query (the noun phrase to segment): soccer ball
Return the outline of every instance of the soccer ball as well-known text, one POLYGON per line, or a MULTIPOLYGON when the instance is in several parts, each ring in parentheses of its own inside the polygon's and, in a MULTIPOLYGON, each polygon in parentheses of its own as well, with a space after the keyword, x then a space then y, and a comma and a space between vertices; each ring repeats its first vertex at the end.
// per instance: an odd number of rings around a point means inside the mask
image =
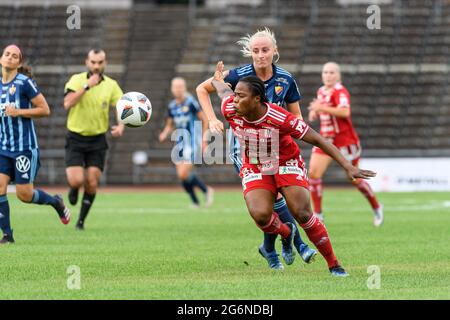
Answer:
POLYGON ((144 94, 137 92, 129 92, 124 94, 116 104, 117 113, 119 118, 119 122, 129 127, 135 128, 140 127, 147 123, 151 117, 152 111, 152 106, 150 101, 144 94))

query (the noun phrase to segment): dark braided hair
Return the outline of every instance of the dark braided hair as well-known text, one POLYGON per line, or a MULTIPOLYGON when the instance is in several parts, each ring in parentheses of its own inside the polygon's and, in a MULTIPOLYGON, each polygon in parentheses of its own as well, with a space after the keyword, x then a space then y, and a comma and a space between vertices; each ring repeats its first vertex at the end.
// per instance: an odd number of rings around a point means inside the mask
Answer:
POLYGON ((259 96, 262 103, 268 102, 265 91, 265 86, 263 81, 257 77, 255 76, 248 76, 239 80, 239 82, 243 82, 247 84, 251 91, 253 96, 259 96))

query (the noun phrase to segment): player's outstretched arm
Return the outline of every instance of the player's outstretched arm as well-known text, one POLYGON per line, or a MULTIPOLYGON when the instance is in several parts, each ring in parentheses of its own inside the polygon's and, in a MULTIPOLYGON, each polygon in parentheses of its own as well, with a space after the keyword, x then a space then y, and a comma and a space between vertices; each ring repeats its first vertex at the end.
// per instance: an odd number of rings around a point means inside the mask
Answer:
POLYGON ((363 170, 358 168, 354 166, 348 161, 344 158, 338 149, 332 144, 328 142, 319 134, 311 128, 309 129, 302 139, 303 140, 318 147, 335 160, 346 172, 349 179, 353 181, 358 178, 367 179, 373 177, 377 174, 369 170, 363 170))
POLYGON ((303 120, 303 116, 302 115, 299 101, 291 103, 289 103, 287 104, 286 108, 288 111, 296 116, 296 118, 303 120))
POLYGON ((159 135, 159 142, 162 142, 167 139, 167 138, 174 128, 175 127, 173 118, 169 117, 166 118, 166 123, 164 128, 159 135))
POLYGON ((212 80, 212 85, 216 88, 217 94, 220 98, 220 99, 224 99, 224 98, 234 94, 233 90, 232 90, 224 83, 215 79, 212 80))
POLYGON ((328 104, 320 101, 318 99, 314 99, 310 104, 308 108, 309 111, 314 113, 317 115, 321 112, 327 113, 333 116, 340 118, 347 118, 351 116, 350 108, 341 106, 333 107, 328 106, 328 104))
MULTIPOLYGON (((209 127, 213 133, 219 133, 224 130, 223 123, 219 120, 217 118, 214 112, 210 98, 210 94, 217 90, 215 88, 212 84, 213 76, 200 84, 196 87, 196 91, 199 103, 207 118, 209 123, 209 127)), ((229 71, 222 71, 222 76, 223 78, 227 76, 229 71)), ((223 69, 223 62, 222 67, 223 69)), ((217 65, 216 68, 217 71, 217 65)))
POLYGON ((233 90, 227 85, 225 84, 223 71, 224 65, 222 61, 219 61, 216 66, 216 69, 213 77, 211 83, 212 85, 215 89, 220 99, 224 99, 226 97, 234 94, 233 90))

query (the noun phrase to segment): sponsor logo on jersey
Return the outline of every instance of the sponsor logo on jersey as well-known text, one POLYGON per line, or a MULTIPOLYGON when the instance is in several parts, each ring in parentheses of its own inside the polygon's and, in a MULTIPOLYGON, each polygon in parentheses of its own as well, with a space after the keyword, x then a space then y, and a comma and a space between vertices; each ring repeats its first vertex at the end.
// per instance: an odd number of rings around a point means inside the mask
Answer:
POLYGON ((262 180, 262 174, 260 173, 250 173, 243 177, 242 184, 245 186, 247 183, 258 180, 262 180))
POLYGON ((254 173, 253 169, 248 168, 244 168, 242 171, 242 174, 244 177, 250 174, 254 173))
POLYGON ((235 123, 240 126, 243 126, 243 120, 241 119, 233 119, 234 123, 235 123))
POLYGON ((258 133, 259 132, 255 129, 251 128, 244 128, 244 132, 250 134, 257 135, 258 133))
POLYGON ((288 80, 286 78, 280 77, 278 78, 276 78, 275 81, 277 82, 286 83, 284 84, 289 84, 288 80))
POLYGON ((15 88, 14 83, 9 89, 9 93, 10 95, 14 95, 16 91, 16 86, 15 88))
POLYGON ((287 161, 286 162, 286 166, 293 166, 298 167, 298 160, 296 159, 291 159, 287 161))
POLYGON ((279 169, 279 174, 283 175, 286 174, 296 174, 300 176, 303 176, 303 171, 301 168, 294 166, 280 166, 279 169))
POLYGON ((25 156, 22 155, 16 158, 16 167, 18 171, 22 173, 26 173, 30 168, 31 164, 30 159, 25 156))
POLYGON ((302 122, 303 121, 298 121, 298 124, 295 129, 301 133, 302 134, 304 133, 307 128, 307 127, 306 123, 302 122))

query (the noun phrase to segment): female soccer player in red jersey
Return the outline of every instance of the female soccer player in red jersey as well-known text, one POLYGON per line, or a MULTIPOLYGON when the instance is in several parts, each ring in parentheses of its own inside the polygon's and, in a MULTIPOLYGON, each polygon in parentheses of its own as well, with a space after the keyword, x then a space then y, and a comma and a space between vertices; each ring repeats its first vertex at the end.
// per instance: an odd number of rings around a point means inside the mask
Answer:
POLYGON ((295 224, 281 222, 277 214, 273 212, 273 205, 279 191, 283 195, 291 212, 310 240, 317 248, 327 262, 329 270, 333 276, 348 276, 335 256, 327 231, 323 223, 312 214, 308 184, 308 179, 300 153, 300 149, 292 138, 300 139, 319 147, 343 167, 349 179, 354 180, 360 178, 366 179, 375 176, 375 172, 359 169, 346 160, 335 146, 328 142, 301 120, 275 104, 268 103, 265 92, 264 82, 254 76, 249 76, 239 80, 234 92, 223 82, 223 62, 218 62, 212 83, 222 101, 222 113, 232 128, 241 145, 243 165, 240 172, 246 204, 250 214, 259 228, 265 232, 279 234, 285 242, 292 242, 295 229, 295 224))
MULTIPOLYGON (((322 75, 323 86, 317 91, 317 98, 309 105, 309 120, 313 121, 320 117, 320 134, 338 148, 344 157, 357 167, 360 159, 361 151, 359 138, 355 131, 351 121, 350 100, 350 96, 347 90, 341 83, 341 75, 339 65, 333 62, 328 62, 323 66, 322 75)), ((310 182, 310 189, 313 202, 313 210, 316 216, 323 221, 322 204, 322 177, 331 163, 333 159, 320 148, 314 147, 312 151, 309 170, 310 182)), ((367 199, 372 207, 374 214, 373 224, 377 227, 383 223, 383 210, 382 206, 378 201, 369 184, 365 180, 357 179, 352 182, 367 199)))
MULTIPOLYGON (((279 56, 275 35, 269 29, 265 28, 243 38, 237 43, 243 47, 241 51, 245 57, 252 57, 252 63, 229 70, 224 71, 224 81, 234 89, 240 79, 250 75, 256 76, 263 81, 266 87, 266 95, 269 102, 277 104, 285 108, 297 117, 302 119, 299 102, 301 96, 295 80, 290 73, 275 64, 278 60, 279 56)), ((223 130, 223 124, 214 115, 209 94, 215 91, 210 78, 202 83, 196 89, 200 104, 208 117, 210 131, 215 132, 223 130)), ((265 233, 264 242, 259 248, 259 252, 267 261, 270 267, 274 269, 284 269, 279 259, 275 247, 276 235, 265 233)), ((302 241, 300 234, 297 230, 294 239, 294 246, 305 263, 311 263, 317 252, 302 241)), ((295 224, 295 220, 292 216, 283 197, 279 196, 274 205, 274 210, 279 216, 281 221, 295 224)), ((229 137, 231 148, 230 157, 238 173, 242 166, 242 158, 238 141, 230 131, 229 137)), ((282 246, 282 255, 287 265, 293 264, 295 257, 295 252, 289 247, 282 246)))

